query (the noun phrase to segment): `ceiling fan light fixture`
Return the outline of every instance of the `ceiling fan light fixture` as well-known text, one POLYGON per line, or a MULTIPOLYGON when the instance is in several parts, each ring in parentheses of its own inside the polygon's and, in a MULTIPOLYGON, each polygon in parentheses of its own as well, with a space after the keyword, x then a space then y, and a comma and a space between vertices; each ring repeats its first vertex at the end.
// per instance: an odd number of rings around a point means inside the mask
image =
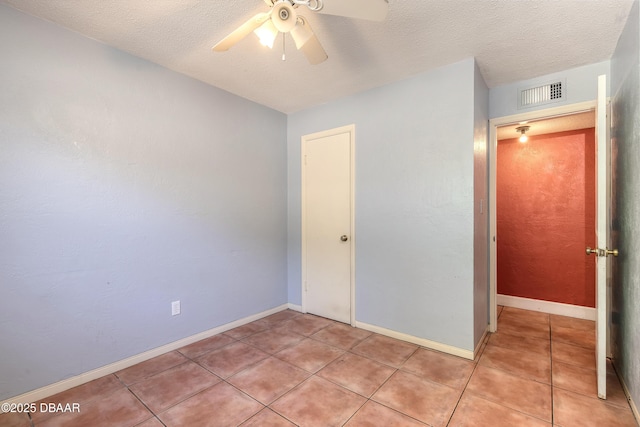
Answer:
POLYGON ((271 20, 267 20, 264 24, 257 28, 254 32, 259 39, 260 43, 265 46, 272 48, 275 40, 278 34, 278 31, 271 20))
POLYGON ((314 34, 313 33, 306 21, 303 17, 299 16, 296 23, 295 27, 290 31, 292 37, 298 50, 302 48, 309 40, 314 34))
POLYGON ((304 5, 311 11, 324 14, 376 21, 384 20, 388 11, 388 0, 263 0, 270 8, 269 12, 259 13, 242 24, 214 46, 212 50, 222 52, 227 50, 239 42, 252 32, 256 34, 263 45, 273 48, 273 44, 279 33, 283 33, 283 60, 284 58, 284 42, 286 33, 291 33, 297 47, 312 65, 318 64, 326 60, 328 56, 307 20, 297 14, 297 8, 304 5))
POLYGON ((286 33, 291 31, 295 27, 297 20, 297 15, 292 5, 287 1, 282 1, 275 4, 271 11, 271 20, 276 28, 281 32, 286 33))

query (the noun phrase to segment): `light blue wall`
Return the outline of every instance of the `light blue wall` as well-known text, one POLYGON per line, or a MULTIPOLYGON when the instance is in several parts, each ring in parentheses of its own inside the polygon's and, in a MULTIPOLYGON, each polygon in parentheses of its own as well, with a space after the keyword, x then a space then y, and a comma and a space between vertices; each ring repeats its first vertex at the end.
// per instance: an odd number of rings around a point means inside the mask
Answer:
POLYGON ((6 7, 0 6, 0 203, 0 401, 287 302, 286 272, 286 116, 6 7), (180 299, 183 314, 170 317, 170 301, 180 299))
POLYGON ((356 128, 355 194, 356 240, 356 317, 358 321, 469 350, 474 349, 473 311, 474 245, 474 59, 468 59, 421 75, 294 114, 288 117, 288 171, 289 177, 288 208, 289 302, 301 304, 300 199, 300 139, 303 135, 354 123, 356 128))
POLYGON ((603 74, 610 75, 610 61, 601 62, 567 70, 524 81, 519 81, 511 84, 495 87, 490 90, 490 118, 502 117, 560 106, 595 100, 597 96, 597 77, 603 74), (557 80, 566 80, 566 99, 562 101, 528 108, 517 109, 518 94, 520 89, 546 84, 557 80))
POLYGON ((489 266, 488 262, 489 248, 489 239, 488 234, 489 228, 488 201, 488 133, 489 107, 489 90, 476 64, 474 70, 474 132, 473 136, 474 144, 474 274, 474 302, 473 306, 474 316, 474 345, 478 344, 486 330, 489 320, 489 266))
POLYGON ((637 0, 633 4, 632 9, 611 61, 612 117, 612 141, 614 156, 613 164, 615 188, 613 202, 614 241, 620 252, 620 256, 613 260, 614 269, 613 274, 614 280, 612 296, 613 302, 612 331, 614 363, 620 375, 627 386, 636 405, 640 405, 640 306, 640 225, 640 27, 640 6, 637 0))

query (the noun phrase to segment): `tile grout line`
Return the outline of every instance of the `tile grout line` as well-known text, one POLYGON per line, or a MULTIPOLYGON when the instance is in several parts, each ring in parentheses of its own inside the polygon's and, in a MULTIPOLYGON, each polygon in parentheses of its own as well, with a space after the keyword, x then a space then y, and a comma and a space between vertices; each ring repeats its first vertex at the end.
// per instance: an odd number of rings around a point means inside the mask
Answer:
MULTIPOLYGON (((395 370, 371 395, 370 397, 367 397, 365 401, 345 422, 346 423, 356 415, 362 408, 367 402, 371 401, 373 396, 398 372, 401 371, 402 365, 415 354, 418 350, 422 348, 421 346, 417 346, 414 350, 404 361, 399 367, 391 366, 376 360, 370 358, 365 355, 360 354, 352 352, 353 348, 363 342, 371 336, 376 334, 371 334, 371 335, 360 340, 355 344, 346 350, 342 349, 347 353, 357 356, 363 357, 378 363, 394 368, 395 370)), ((462 389, 459 397, 448 421, 447 424, 448 425, 455 412, 459 403, 460 402, 468 384, 470 381, 471 377, 477 368, 478 363, 476 362, 471 374, 468 379, 466 383, 462 389)), ((422 421, 416 419, 405 413, 392 408, 390 408, 385 405, 373 400, 374 403, 380 404, 392 410, 417 421, 422 422, 422 421)), ((312 376, 316 376, 317 374, 322 368, 314 373, 311 373, 310 377, 294 388, 286 393, 287 394, 305 382, 309 380, 312 376)), ((315 339, 310 336, 305 336, 308 338, 313 339, 323 344, 333 347, 329 344, 315 339)), ((328 381, 336 385, 349 391, 352 390, 347 389, 341 385, 330 380, 328 381)), ((488 342, 488 337, 484 343, 483 352, 485 347, 488 342)), ((328 365, 334 361, 328 363, 325 367, 328 365)), ((275 357, 275 354, 271 355, 275 357)))
MULTIPOLYGON (((230 338, 234 340, 233 342, 218 348, 206 352, 192 358, 185 355, 177 350, 182 355, 190 362, 194 363, 220 379, 220 381, 225 383, 241 393, 247 396, 251 399, 262 405, 261 409, 246 420, 243 421, 243 423, 252 418, 266 408, 267 408, 282 417, 293 423, 293 422, 278 412, 271 409, 270 405, 292 391, 308 381, 309 379, 317 374, 312 372, 307 371, 310 375, 304 380, 302 382, 275 399, 274 401, 266 405, 244 391, 238 388, 227 380, 233 376, 250 368, 271 357, 284 362, 285 363, 289 363, 277 357, 276 354, 281 351, 294 346, 300 342, 296 343, 284 347, 275 353, 270 353, 263 350, 256 346, 244 341, 244 339, 261 332, 275 329, 282 323, 290 319, 276 322, 261 331, 257 331, 239 339, 226 335, 230 338), (255 348, 263 352, 268 355, 267 357, 250 365, 239 371, 234 373, 227 378, 222 378, 214 372, 197 362, 196 359, 204 356, 215 351, 220 350, 236 342, 240 342, 244 344, 255 348)), ((213 387, 219 383, 217 383, 212 386, 193 394, 171 406, 173 407, 196 395, 197 394, 213 387)), ((349 350, 344 350, 318 340, 314 339, 314 341, 321 343, 330 347, 339 349, 345 352, 349 352, 349 350)), ((314 332, 314 334, 332 325, 334 323, 331 323, 314 332)), ((311 336, 296 333, 296 335, 300 335, 304 339, 311 338, 311 336)), ((368 336, 357 342, 353 347, 368 338, 368 336)), ((145 405, 146 408, 157 418, 159 417, 145 405)), ((333 360, 327 364, 333 362, 333 360)), ((135 393, 131 393, 135 396, 135 393)), ((136 396, 138 400, 140 399, 136 396)))
MULTIPOLYGON (((502 369, 495 367, 489 367, 491 368, 519 378, 535 382, 544 385, 548 385, 551 393, 551 405, 552 403, 551 412, 551 422, 550 422, 535 415, 530 414, 519 409, 514 408, 505 405, 499 401, 493 400, 481 395, 469 391, 469 393, 479 398, 496 404, 511 410, 532 418, 537 419, 553 427, 553 387, 551 383, 548 384, 534 379, 529 378, 525 376, 518 375, 512 372, 502 369)), ((550 345, 549 354, 550 362, 552 357, 551 348, 550 325, 549 327, 549 341, 550 345)), ((479 358, 477 363, 474 369, 473 373, 479 365, 479 358)), ((465 392, 467 386, 470 381, 471 377, 465 386, 465 392)), ((551 375, 551 367, 550 363, 550 375, 551 375)), ((488 339, 487 344, 488 346, 488 339)))
MULTIPOLYGON (((189 363, 193 363, 218 378, 220 381, 212 385, 187 396, 183 399, 170 406, 162 411, 163 412, 167 411, 176 406, 197 395, 214 387, 222 382, 226 383, 258 403, 264 407, 266 406, 251 396, 241 390, 238 389, 226 380, 199 363, 196 360, 208 354, 238 342, 243 342, 240 340, 225 334, 223 333, 217 335, 225 335, 234 341, 222 346, 191 357, 181 352, 178 349, 174 350, 186 359, 185 361, 149 376, 144 379, 128 385, 126 384, 116 375, 116 377, 125 387, 162 425, 166 427, 165 423, 161 421, 158 414, 151 410, 129 387, 174 368, 189 363)), ((255 333, 262 332, 263 331, 259 331, 255 333)), ((251 344, 245 343, 247 345, 251 344)), ((250 365, 254 366, 255 364, 250 365)))
MULTIPOLYGON (((418 346, 403 362, 399 367, 391 367, 396 370, 386 379, 373 391, 369 397, 365 397, 365 401, 349 418, 343 425, 347 424, 367 403, 371 401, 374 403, 382 406, 405 416, 423 424, 427 424, 422 421, 410 415, 396 409, 390 407, 382 403, 372 399, 372 398, 393 376, 397 373, 401 371, 401 367, 422 347, 418 346)), ((378 361, 376 361, 365 356, 350 352, 351 349, 346 351, 353 355, 354 355, 366 358, 374 362, 382 364, 386 366, 390 366, 378 361)), ((352 347, 353 349, 357 344, 352 347)), ((339 386, 339 384, 335 384, 339 386)), ((350 391, 352 390, 346 389, 350 391)))
MULTIPOLYGON (((110 396, 124 389, 129 390, 127 385, 123 382, 114 374, 109 374, 105 376, 114 375, 121 384, 122 388, 111 391, 103 396, 101 395, 95 396, 87 400, 82 402, 77 402, 82 405, 89 404, 99 400, 100 397, 103 398, 110 396)), ((57 412, 41 420, 39 423, 40 424, 65 414, 61 413, 57 413, 57 412)), ((32 423, 32 427, 35 427, 35 422, 32 417, 32 413, 28 412, 29 419, 32 423)), ((41 401, 47 399, 49 399, 54 396, 50 396, 50 397, 39 400, 41 401)))
MULTIPOLYGON (((262 408, 250 417, 241 423, 245 423, 262 411, 268 409, 284 419, 297 426, 294 421, 291 420, 271 407, 271 405, 279 400, 283 397, 297 389, 307 382, 316 375, 319 370, 315 372, 308 372, 309 376, 286 392, 276 398, 268 404, 265 404, 259 401, 255 398, 242 390, 241 390, 231 383, 226 380, 246 370, 271 357, 272 357, 285 363, 289 363, 277 357, 276 354, 288 348, 292 348, 301 341, 284 347, 273 353, 266 352, 258 347, 247 342, 243 341, 243 339, 261 332, 275 329, 277 325, 291 319, 286 319, 275 323, 262 331, 259 331, 237 340, 237 341, 253 347, 269 355, 265 358, 231 375, 227 378, 218 377, 224 382, 256 402, 263 406, 262 408)), ((301 336, 305 339, 314 339, 310 336, 334 324, 335 322, 326 325, 316 331, 311 335, 307 335, 296 333, 296 334, 301 336)), ((349 351, 331 345, 315 339, 313 340, 333 348, 337 348, 344 351, 345 353, 349 351)), ((203 368, 217 376, 215 373, 204 367, 203 368)), ((326 364, 325 367, 337 359, 337 358, 326 364)), ((360 411, 361 406, 356 412, 360 411)))
MULTIPOLYGON (((252 418, 262 411, 266 408, 269 408, 269 405, 266 405, 244 391, 239 389, 239 388, 230 383, 225 380, 227 379, 224 379, 220 382, 223 382, 230 386, 239 392, 245 395, 263 407, 249 417, 241 422, 240 426, 241 425, 245 423, 252 418)), ((280 396, 274 400, 274 402, 280 398, 281 396, 280 396)))
POLYGON ((351 414, 344 423, 341 424, 341 426, 343 426, 347 424, 370 400, 369 398, 365 398, 365 400, 358 408, 358 409, 351 414))
MULTIPOLYGON (((484 353, 488 344, 490 336, 486 340, 485 345, 478 360, 475 364, 474 368, 466 383, 450 417, 447 423, 449 425, 465 392, 472 377, 479 365, 480 359, 484 353)), ((501 403, 491 400, 479 395, 476 395, 478 398, 497 404, 510 410, 513 410, 526 416, 538 419, 546 423, 547 421, 516 409, 506 406, 501 403)), ((497 368, 492 368, 509 374, 514 375, 513 373, 497 368)), ((553 426, 553 398, 552 403, 551 426, 553 426)), ((549 341, 551 342, 550 331, 550 325, 549 328, 549 341)), ((551 345, 550 343, 550 349, 549 356, 551 359, 551 345)), ((549 384, 551 392, 552 392, 552 386, 553 385, 549 384)), ((545 384, 538 381, 532 380, 541 384, 545 384)), ((522 378, 526 378, 516 375, 517 377, 522 378)), ((499 318, 502 313, 502 310, 498 317, 499 318)), ((470 392, 471 394, 475 395, 474 393, 470 392)))
MULTIPOLYGON (((131 390, 130 390, 128 386, 126 386, 127 390, 130 394, 134 396, 134 398, 140 402, 152 415, 152 417, 142 422, 145 422, 152 418, 156 418, 162 425, 166 427, 166 424, 162 421, 160 419, 158 415, 153 411, 131 390)), ((140 423, 139 423, 131 427, 134 427, 139 424, 142 424, 140 423)))
MULTIPOLYGON (((372 336, 378 334, 372 333, 365 337, 358 340, 347 349, 336 347, 330 344, 312 337, 312 336, 333 324, 329 324, 310 335, 304 337, 315 341, 321 344, 344 351, 342 355, 337 357, 319 369, 315 372, 310 372, 309 377, 282 395, 277 398, 266 407, 273 411, 273 409, 269 406, 281 398, 297 389, 307 382, 313 377, 316 377, 329 382, 339 387, 364 398, 366 399, 342 425, 348 423, 371 399, 375 393, 387 383, 393 375, 400 371, 399 367, 392 366, 387 364, 370 358, 365 355, 359 354, 351 351, 357 346, 372 336), (395 371, 368 397, 364 396, 328 379, 316 375, 324 368, 334 362, 343 355, 347 353, 356 356, 365 358, 369 360, 395 369, 395 371)), ((417 346, 411 353, 402 363, 403 364, 419 350, 422 346, 417 346)), ((391 408, 390 409, 403 415, 420 422, 422 422, 414 418, 409 415, 391 408)), ((274 412, 291 422, 294 422, 278 412, 274 410, 274 412)), ((280 360, 275 353, 269 356, 280 360)), ((374 403, 387 407, 387 406, 373 400, 374 403)), ((296 346, 294 344, 284 349, 296 346)), ((286 363, 290 362, 282 361, 286 363)))
MULTIPOLYGON (((474 361, 474 366, 472 371, 463 387, 459 397, 447 421, 446 425, 448 426, 451 422, 456 411, 468 386, 469 382, 470 382, 473 375, 477 369, 479 365, 480 358, 483 357, 481 353, 480 357, 477 362, 474 361)), ((488 344, 488 338, 485 344, 485 349, 488 344)), ((481 352, 484 353, 484 349, 481 352)))
POLYGON ((148 377, 143 380, 137 382, 130 385, 123 384, 126 389, 156 418, 160 421, 162 425, 166 427, 166 424, 159 419, 159 414, 154 411, 146 404, 142 400, 130 387, 147 380, 158 375, 176 367, 184 365, 188 363, 193 363, 198 366, 202 368, 213 375, 221 380, 217 383, 191 394, 185 395, 187 396, 175 403, 159 412, 164 412, 169 410, 174 407, 199 394, 213 387, 223 380, 221 377, 210 371, 206 367, 202 366, 192 359, 184 355, 183 356, 189 360, 167 369, 159 372, 148 377))
POLYGON ((315 374, 313 374, 308 377, 292 388, 276 398, 276 399, 269 404, 264 406, 269 409, 283 418, 295 425, 298 426, 294 421, 288 418, 283 414, 282 414, 271 407, 271 405, 275 403, 282 398, 300 387, 311 379, 315 374))
MULTIPOLYGON (((294 346, 299 342, 284 347, 274 353, 268 352, 250 343, 244 341, 244 339, 262 332, 274 330, 277 325, 292 319, 286 319, 284 320, 275 322, 262 331, 258 331, 236 340, 236 342, 241 342, 246 345, 250 346, 259 350, 268 355, 267 357, 249 365, 225 378, 219 376, 207 368, 203 366, 203 368, 215 375, 223 382, 230 386, 239 392, 245 395, 262 406, 262 408, 245 420, 243 420, 241 424, 245 423, 264 410, 269 409, 279 416, 296 425, 293 421, 271 408, 271 405, 281 398, 308 381, 314 374, 311 375, 295 386, 281 395, 276 397, 273 401, 268 404, 264 404, 255 398, 228 381, 228 379, 255 366, 264 361, 272 357, 285 363, 289 363, 276 357, 275 354, 281 351, 294 346)), ((296 333, 298 335, 307 338, 307 336, 296 333)), ((330 325, 327 325, 319 330, 321 330, 330 325)), ((224 346, 219 349, 225 348, 224 346)))

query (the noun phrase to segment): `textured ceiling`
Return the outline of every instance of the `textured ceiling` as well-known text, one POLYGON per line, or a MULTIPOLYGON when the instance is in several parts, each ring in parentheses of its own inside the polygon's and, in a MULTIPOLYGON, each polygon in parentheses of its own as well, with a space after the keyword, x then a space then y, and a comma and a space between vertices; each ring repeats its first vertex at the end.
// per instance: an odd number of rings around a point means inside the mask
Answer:
POLYGON ((252 34, 227 52, 211 52, 213 45, 254 14, 269 10, 262 0, 1 0, 0 2, 53 22, 89 37, 280 111, 290 113, 401 79, 473 56, 488 86, 492 87, 609 59, 631 8, 632 0, 389 0, 388 20, 380 23, 319 14, 300 8, 298 12, 307 18, 329 56, 321 65, 310 66, 288 35, 286 41, 286 61, 282 61, 282 44, 277 42, 273 50, 262 47, 252 34))

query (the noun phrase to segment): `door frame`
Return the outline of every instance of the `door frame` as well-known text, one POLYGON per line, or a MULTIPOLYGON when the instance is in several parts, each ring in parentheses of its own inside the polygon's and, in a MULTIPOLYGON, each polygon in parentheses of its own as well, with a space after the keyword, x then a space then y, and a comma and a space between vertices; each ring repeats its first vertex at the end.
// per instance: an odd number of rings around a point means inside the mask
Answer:
MULTIPOLYGON (((611 206, 611 142, 609 132, 610 127, 609 100, 607 96, 607 75, 598 76, 596 119, 596 167, 597 171, 596 180, 596 247, 607 249, 611 248, 610 244, 611 226, 610 218, 611 206)), ((596 353, 597 393, 599 398, 606 399, 607 393, 607 372, 606 359, 609 355, 609 328, 610 310, 608 294, 611 284, 611 260, 605 251, 605 255, 596 257, 596 305, 597 314, 596 329, 596 353)))
POLYGON ((300 160, 301 174, 301 282, 302 310, 305 314, 307 310, 306 279, 306 246, 307 242, 306 233, 306 191, 305 187, 306 179, 306 170, 305 166, 306 146, 307 142, 317 139, 341 134, 348 133, 350 142, 350 238, 350 322, 351 326, 355 326, 356 322, 355 311, 355 250, 356 243, 355 222, 355 124, 349 125, 301 136, 301 156, 300 160))
POLYGON ((496 201, 497 185, 497 128, 508 125, 517 125, 521 122, 554 118, 559 116, 576 114, 597 109, 597 100, 584 102, 528 112, 496 118, 489 120, 489 243, 490 247, 489 252, 489 332, 496 332, 497 328, 497 244, 496 240, 497 228, 497 205, 496 201))

